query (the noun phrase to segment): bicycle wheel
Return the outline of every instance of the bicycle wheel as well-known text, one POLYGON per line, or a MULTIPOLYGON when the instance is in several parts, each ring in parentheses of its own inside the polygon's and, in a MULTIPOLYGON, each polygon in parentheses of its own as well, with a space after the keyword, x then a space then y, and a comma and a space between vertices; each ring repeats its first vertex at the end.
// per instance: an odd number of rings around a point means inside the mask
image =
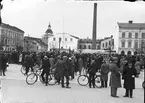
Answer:
POLYGON ((24 75, 26 72, 26 68, 27 67, 23 66, 21 68, 21 73, 24 75))
POLYGON ((42 80, 42 76, 40 74, 39 79, 42 84, 46 83, 42 80))
POLYGON ((97 88, 101 88, 101 77, 100 76, 96 76, 95 79, 95 84, 97 88))
POLYGON ((86 86, 89 82, 88 76, 84 75, 80 75, 77 79, 77 83, 78 81, 79 85, 84 86, 86 86))
POLYGON ((50 73, 48 77, 48 84, 51 85, 55 85, 56 84, 56 80, 54 74, 52 73, 50 73))
POLYGON ((26 79, 26 83, 29 85, 33 85, 36 81, 37 83, 38 77, 35 73, 30 73, 32 74, 27 75, 26 79))

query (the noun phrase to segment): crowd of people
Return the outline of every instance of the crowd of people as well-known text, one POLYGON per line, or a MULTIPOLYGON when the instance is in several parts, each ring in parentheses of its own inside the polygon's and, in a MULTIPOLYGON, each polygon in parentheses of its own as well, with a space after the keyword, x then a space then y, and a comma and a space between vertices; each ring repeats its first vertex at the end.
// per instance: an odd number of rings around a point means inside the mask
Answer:
POLYGON ((72 88, 68 86, 70 85, 69 81, 74 79, 77 72, 79 72, 80 76, 83 70, 84 70, 88 72, 89 76, 89 86, 91 89, 91 87, 95 88, 95 76, 96 72, 100 72, 101 76, 101 87, 103 88, 107 88, 108 84, 108 73, 111 72, 109 85, 111 88, 111 96, 113 97, 117 97, 118 99, 117 93, 117 89, 121 87, 121 79, 125 80, 123 85, 126 90, 125 96, 123 97, 128 97, 132 98, 133 96, 133 89, 135 89, 135 76, 137 79, 140 75, 140 71, 144 69, 145 65, 145 56, 135 55, 122 55, 114 54, 110 55, 106 54, 90 54, 72 53, 61 52, 63 53, 55 52, 31 53, 25 52, 21 53, 13 52, 15 53, 8 54, 4 53, 0 53, 0 68, 1 74, 5 76, 6 69, 8 65, 7 63, 15 63, 20 64, 26 67, 26 71, 25 75, 27 75, 29 71, 30 68, 33 73, 34 65, 38 65, 41 69, 43 69, 41 76, 42 76, 42 80, 46 82, 45 83, 46 87, 48 84, 48 76, 51 70, 51 69, 55 69, 55 77, 59 85, 61 82, 61 87, 64 88, 72 88), (64 78, 66 78, 66 87, 64 84, 64 78), (43 76, 46 75, 45 77, 43 76))

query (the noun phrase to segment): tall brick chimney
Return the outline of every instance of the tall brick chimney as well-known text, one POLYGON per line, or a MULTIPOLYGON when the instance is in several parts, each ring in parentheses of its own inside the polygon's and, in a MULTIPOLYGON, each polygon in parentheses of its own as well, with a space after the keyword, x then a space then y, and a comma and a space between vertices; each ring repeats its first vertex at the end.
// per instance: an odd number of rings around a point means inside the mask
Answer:
POLYGON ((97 3, 94 3, 94 8, 93 21, 93 28, 92 41, 92 49, 96 49, 96 35, 97 21, 97 3))

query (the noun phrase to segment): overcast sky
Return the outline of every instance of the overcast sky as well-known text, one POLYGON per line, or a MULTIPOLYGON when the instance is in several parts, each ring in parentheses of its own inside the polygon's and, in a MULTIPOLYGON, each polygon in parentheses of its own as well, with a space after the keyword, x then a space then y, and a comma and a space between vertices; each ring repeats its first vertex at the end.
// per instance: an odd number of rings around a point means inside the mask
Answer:
MULTIPOLYGON (((25 31, 25 35, 29 35, 35 37, 41 37, 45 32, 48 27, 50 21, 51 26, 55 36, 56 33, 66 32, 71 34, 72 35, 77 36, 81 38, 85 38, 89 37, 90 38, 92 37, 93 15, 93 6, 94 6, 93 2, 69 2, 62 0, 46 0, 48 1, 42 0, 13 0, 15 1, 7 0, 3 0, 3 2, 2 2, 4 6, 1 12, 3 22, 17 27, 25 31)), ((130 3, 121 1, 119 2, 107 1, 109 2, 98 2, 97 9, 97 38, 103 38, 107 36, 113 35, 115 39, 116 44, 118 44, 117 40, 118 36, 118 31, 117 22, 129 22, 127 21, 132 20, 135 22, 144 22, 145 24, 145 3, 143 2, 130 3)), ((73 0, 69 0, 67 1, 71 1, 73 0)))

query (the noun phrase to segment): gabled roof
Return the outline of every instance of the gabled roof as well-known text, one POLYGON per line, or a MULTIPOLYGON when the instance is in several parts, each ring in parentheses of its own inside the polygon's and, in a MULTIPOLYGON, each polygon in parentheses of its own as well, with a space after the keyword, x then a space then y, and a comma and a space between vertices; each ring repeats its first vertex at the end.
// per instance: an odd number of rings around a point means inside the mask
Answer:
POLYGON ((145 29, 145 23, 120 23, 118 22, 119 29, 120 28, 125 28, 138 29, 145 29))
POLYGON ((41 38, 38 38, 26 36, 25 35, 24 40, 28 39, 26 40, 34 40, 35 41, 41 45, 48 46, 48 45, 43 42, 41 38))
POLYGON ((69 35, 74 38, 78 39, 80 38, 72 35, 69 35))
POLYGON ((3 23, 0 25, 4 28, 11 29, 15 31, 25 33, 24 31, 14 26, 12 26, 8 24, 3 23))

